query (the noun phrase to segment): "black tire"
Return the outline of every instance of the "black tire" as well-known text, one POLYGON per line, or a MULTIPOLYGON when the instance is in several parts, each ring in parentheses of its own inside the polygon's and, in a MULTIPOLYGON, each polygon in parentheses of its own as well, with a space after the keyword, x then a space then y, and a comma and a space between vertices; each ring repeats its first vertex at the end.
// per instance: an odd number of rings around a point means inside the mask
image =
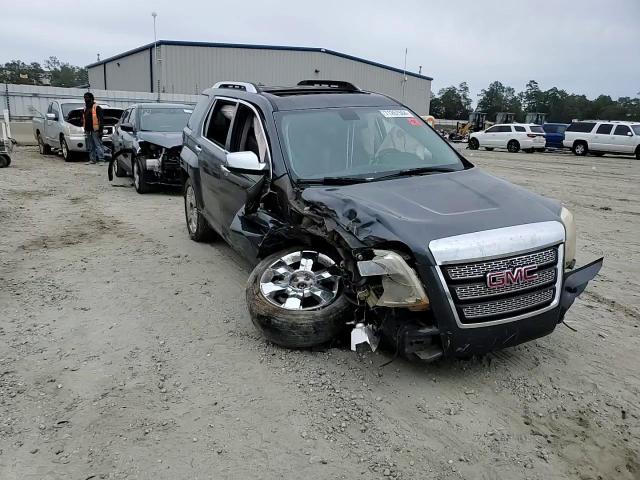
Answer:
POLYGON ((9 166, 11 162, 11 157, 10 159, 9 155, 4 154, 0 154, 0 168, 5 168, 9 166))
POLYGON ((147 193, 151 191, 151 187, 146 180, 144 175, 145 170, 142 164, 143 158, 136 158, 133 164, 133 170, 134 186, 137 193, 142 194, 147 193))
POLYGON ((479 142, 477 138, 470 138, 468 142, 468 148, 472 150, 478 150, 480 146, 479 142))
POLYGON ((119 165, 118 160, 117 158, 113 160, 113 173, 115 177, 126 177, 127 175, 126 171, 119 165))
POLYGON ((589 152, 587 143, 583 141, 575 141, 573 145, 572 150, 575 155, 580 156, 586 156, 589 152))
POLYGON ((185 219, 190 238, 197 242, 204 242, 212 239, 216 236, 204 217, 200 212, 202 209, 192 184, 192 180, 188 178, 185 183, 183 193, 184 201, 185 219), (193 212, 192 208, 196 209, 195 214, 196 216, 194 220, 190 222, 190 213, 193 212))
POLYGON ((494 149, 494 147, 485 147, 485 150, 488 151, 493 151, 494 149))
MULTIPOLYGON (((260 290, 260 280, 265 270, 279 258, 296 251, 305 250, 304 247, 291 247, 271 255, 260 262, 250 275, 246 289, 246 299, 250 315, 253 323, 256 327, 269 341, 287 348, 307 348, 328 343, 346 329, 346 322, 352 319, 351 311, 352 306, 342 291, 338 289, 338 296, 324 308, 308 310, 290 310, 274 305, 267 300, 260 290)), ((334 262, 339 263, 338 259, 332 258, 334 262)))
POLYGON ((508 142, 507 146, 507 150, 511 153, 515 153, 519 152, 520 148, 520 145, 518 141, 516 140, 512 140, 508 142))
POLYGON ((637 148, 635 153, 636 155, 636 159, 639 160, 640 160, 640 146, 638 147, 637 148))
POLYGON ((68 145, 63 135, 62 137, 61 135, 60 140, 61 152, 64 160, 66 161, 64 162, 69 162, 73 160, 75 158, 75 154, 69 150, 68 145))
POLYGON ((535 152, 535 149, 533 148, 528 149, 522 150, 525 152, 529 154, 531 154, 535 152))
POLYGON ((47 155, 51 154, 51 147, 46 144, 45 144, 43 139, 40 133, 38 133, 37 136, 37 140, 39 149, 39 153, 42 155, 47 155))

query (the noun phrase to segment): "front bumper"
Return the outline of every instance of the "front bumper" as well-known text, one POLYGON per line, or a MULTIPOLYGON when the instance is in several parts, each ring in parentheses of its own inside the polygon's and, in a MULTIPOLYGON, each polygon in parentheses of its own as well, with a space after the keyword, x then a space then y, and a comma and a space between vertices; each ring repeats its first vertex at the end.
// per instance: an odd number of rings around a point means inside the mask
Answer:
MULTIPOLYGON (((439 335, 443 355, 449 357, 466 357, 472 355, 485 353, 517 345, 550 334, 558 323, 562 321, 567 311, 576 299, 585 289, 589 281, 593 279, 602 267, 603 259, 602 258, 564 275, 558 303, 551 309, 546 309, 517 320, 480 326, 476 328, 462 328, 459 323, 449 302, 447 294, 447 287, 442 285, 437 267, 429 266, 419 268, 420 276, 425 280, 435 322, 430 335, 439 335)), ((402 352, 415 353, 415 346, 410 344, 405 338, 400 338, 402 352)), ((417 334, 420 327, 416 324, 415 332, 403 335, 408 338, 417 334)))
MULTIPOLYGON (((69 136, 67 143, 69 151, 87 153, 86 136, 83 134, 74 134, 69 136)), ((104 135, 101 139, 104 146, 108 147, 110 149, 112 144, 112 140, 111 135, 104 135)))

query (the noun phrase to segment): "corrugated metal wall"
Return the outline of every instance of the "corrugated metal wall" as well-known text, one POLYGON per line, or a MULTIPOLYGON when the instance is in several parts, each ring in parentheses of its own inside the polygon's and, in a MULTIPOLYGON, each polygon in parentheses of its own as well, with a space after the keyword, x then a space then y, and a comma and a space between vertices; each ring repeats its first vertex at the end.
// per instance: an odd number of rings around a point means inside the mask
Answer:
MULTIPOLYGON (((402 101, 403 95, 403 74, 372 65, 320 52, 186 46, 162 45, 163 68, 162 83, 167 92, 185 92, 196 93, 221 80, 251 81, 268 85, 292 85, 303 79, 336 79, 350 81, 364 89, 371 90, 386 94, 402 101)), ((404 102, 420 114, 428 114, 431 81, 408 75, 404 91, 404 102)))
MULTIPOLYGON (((165 45, 159 47, 159 56, 162 60, 160 78, 162 89, 168 93, 183 93, 196 94, 221 80, 251 81, 267 85, 292 85, 303 79, 334 79, 350 81, 364 89, 384 93, 403 102, 403 77, 401 73, 365 63, 321 52, 305 51, 165 45)), ((117 88, 150 91, 149 51, 145 50, 107 63, 107 88, 115 88, 110 78, 118 76, 117 88), (114 65, 120 61, 119 71, 114 65)), ((427 114, 429 110, 431 81, 407 74, 404 86, 404 102, 419 114, 427 114)), ((103 64, 88 69, 91 85, 103 86, 100 77, 103 64)), ((157 78, 153 81, 157 86, 157 78)))
MULTIPOLYGON (((86 89, 6 84, 0 84, 0 110, 9 109, 11 120, 26 120, 34 116, 34 110, 45 113, 51 100, 65 99, 82 101, 86 89)), ((145 92, 119 91, 91 89, 91 91, 99 102, 106 103, 114 107, 124 108, 134 103, 157 101, 157 94, 145 92)), ((199 98, 195 95, 179 94, 166 94, 161 94, 161 102, 173 102, 191 104, 195 104, 199 98)))

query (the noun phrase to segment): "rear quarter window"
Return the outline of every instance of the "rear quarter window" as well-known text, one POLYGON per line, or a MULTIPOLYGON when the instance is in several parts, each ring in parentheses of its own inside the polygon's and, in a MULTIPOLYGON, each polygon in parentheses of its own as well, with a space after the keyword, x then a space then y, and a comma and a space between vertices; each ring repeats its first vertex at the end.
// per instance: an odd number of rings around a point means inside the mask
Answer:
POLYGON ((569 132, 586 133, 590 133, 593 129, 596 124, 591 122, 577 122, 573 123, 568 127, 566 131, 569 132))
POLYGON ((514 126, 515 131, 518 132, 524 132, 526 131, 524 127, 520 126, 514 126))
POLYGON ((530 129, 531 132, 534 133, 545 133, 542 127, 540 126, 531 126, 530 129))
POLYGON ((206 111, 209 105, 210 101, 210 97, 205 94, 200 95, 197 103, 191 114, 187 123, 188 128, 192 130, 195 128, 206 111))

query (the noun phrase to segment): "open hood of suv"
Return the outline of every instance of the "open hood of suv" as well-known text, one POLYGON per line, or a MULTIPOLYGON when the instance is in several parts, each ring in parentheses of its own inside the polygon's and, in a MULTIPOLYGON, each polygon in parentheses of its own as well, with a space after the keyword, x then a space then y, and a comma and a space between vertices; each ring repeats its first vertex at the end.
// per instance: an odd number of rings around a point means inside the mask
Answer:
POLYGON ((138 140, 143 141, 166 148, 172 148, 177 146, 181 146, 183 141, 181 132, 161 132, 139 131, 136 134, 138 140))
POLYGON ((418 176, 343 186, 309 187, 302 192, 302 199, 323 209, 328 209, 337 222, 361 241, 372 246, 384 241, 398 241, 412 248, 426 249, 431 240, 468 233, 530 223, 560 220, 560 204, 527 191, 474 168, 464 171, 418 176))

